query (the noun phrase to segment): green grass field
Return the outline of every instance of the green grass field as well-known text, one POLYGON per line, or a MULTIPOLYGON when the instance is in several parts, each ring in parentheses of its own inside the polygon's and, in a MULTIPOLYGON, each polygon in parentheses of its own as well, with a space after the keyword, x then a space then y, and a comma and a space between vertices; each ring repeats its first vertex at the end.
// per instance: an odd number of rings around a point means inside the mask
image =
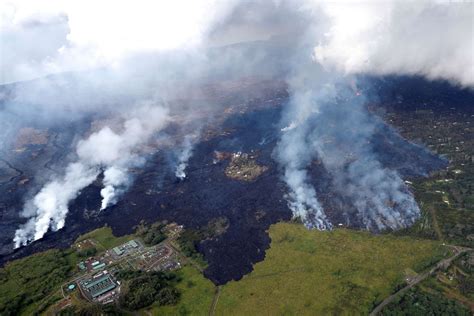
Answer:
POLYGON ((100 244, 98 245, 103 247, 97 250, 103 251, 120 245, 132 239, 136 238, 136 236, 132 234, 133 235, 126 235, 118 237, 114 236, 110 227, 103 227, 80 236, 76 241, 77 242, 87 239, 92 239, 100 244))
MULTIPOLYGON (((207 279, 195 268, 189 265, 176 272, 178 276, 183 280, 177 284, 177 288, 181 291, 181 297, 179 303, 174 306, 152 306, 152 308, 147 310, 153 315, 208 315, 209 311, 215 291, 215 287, 212 282, 207 279)), ((143 315, 149 315, 144 310, 143 315)))
POLYGON ((330 232, 310 231, 301 225, 290 223, 279 223, 271 227, 269 232, 272 239, 271 247, 267 252, 265 260, 254 265, 254 271, 239 281, 233 281, 224 286, 217 305, 216 314, 221 315, 338 315, 348 315, 367 314, 379 302, 393 291, 395 287, 403 282, 405 271, 415 270, 420 271, 439 259, 447 251, 435 241, 388 235, 375 236, 369 233, 343 229, 336 229, 330 232))

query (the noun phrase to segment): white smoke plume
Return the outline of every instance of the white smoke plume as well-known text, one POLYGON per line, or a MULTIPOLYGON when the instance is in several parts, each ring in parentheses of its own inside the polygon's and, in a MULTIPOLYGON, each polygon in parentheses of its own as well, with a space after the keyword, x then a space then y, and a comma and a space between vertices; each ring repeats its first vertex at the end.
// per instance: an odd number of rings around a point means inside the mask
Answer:
POLYGON ((162 106, 158 106, 149 103, 139 105, 128 113, 129 117, 123 124, 122 133, 116 133, 106 126, 86 139, 79 142, 77 146, 77 161, 68 166, 65 174, 62 178, 53 180, 45 185, 34 198, 26 203, 22 214, 30 219, 16 231, 14 239, 15 249, 32 241, 42 238, 49 228, 55 231, 64 227, 69 202, 77 196, 82 189, 89 185, 97 178, 101 168, 105 168, 104 179, 105 188, 100 192, 103 198, 101 210, 116 202, 118 195, 122 192, 130 180, 126 173, 126 168, 132 166, 141 164, 142 160, 136 153, 141 145, 145 145, 155 133, 165 127, 168 122, 168 110, 162 106))
POLYGON ((195 135, 186 135, 183 142, 182 147, 179 151, 178 155, 178 159, 177 166, 175 171, 175 175, 178 179, 182 180, 186 178, 186 173, 185 171, 189 160, 192 155, 193 145, 193 138, 194 138, 198 137, 195 135))
POLYGON ((104 171, 104 177, 103 182, 105 186, 100 192, 103 199, 101 205, 101 211, 112 205, 116 203, 119 195, 125 190, 129 182, 129 178, 125 171, 113 165, 104 171))
POLYGON ((419 217, 420 211, 412 195, 396 171, 384 168, 378 160, 377 156, 370 145, 376 126, 383 123, 369 115, 364 106, 365 98, 354 91, 346 84, 345 88, 340 87, 343 83, 330 80, 330 75, 318 75, 312 80, 306 76, 313 76, 316 74, 305 71, 301 74, 303 80, 291 80, 291 101, 283 119, 291 124, 289 129, 282 129, 281 139, 276 148, 276 157, 284 169, 284 179, 290 190, 288 197, 289 205, 294 215, 302 220, 308 228, 331 229, 332 226, 318 200, 315 188, 307 170, 314 161, 318 160, 331 175, 333 188, 355 208, 355 214, 347 210, 345 215, 348 223, 355 218, 359 219, 359 224, 371 230, 397 229, 409 226, 419 217), (329 80, 321 85, 316 85, 321 78, 329 80))
POLYGON ((369 114, 365 108, 366 98, 347 86, 338 88, 335 98, 325 98, 319 106, 319 112, 311 118, 312 124, 311 132, 306 136, 314 150, 326 169, 331 174, 334 188, 353 205, 357 213, 353 214, 346 213, 348 223, 354 216, 359 219, 361 224, 370 230, 397 229, 410 225, 418 218, 420 211, 412 195, 397 172, 383 167, 370 144, 377 125, 384 123, 369 114))
POLYGON ((317 198, 315 188, 311 185, 307 170, 315 155, 311 150, 311 145, 307 136, 310 131, 310 127, 307 120, 313 115, 317 115, 318 111, 316 100, 311 100, 313 96, 310 91, 292 90, 292 96, 290 102, 290 110, 287 114, 287 120, 290 121, 290 128, 283 128, 281 139, 277 145, 276 152, 276 157, 284 169, 284 179, 290 190, 288 197, 288 204, 293 213, 294 217, 301 219, 307 227, 316 228, 322 230, 331 229, 332 225, 325 215, 324 211, 317 198))
POLYGON ((413 196, 409 191, 398 173, 392 170, 384 169, 379 162, 368 155, 350 163, 347 174, 333 173, 337 176, 334 179, 339 188, 344 188, 345 191, 341 193, 349 197, 358 211, 357 215, 365 227, 370 230, 382 230, 389 228, 394 230, 407 227, 412 224, 420 215, 420 210, 413 196), (345 182, 346 184, 337 183, 339 181, 345 182))
POLYGON ((24 214, 30 218, 26 224, 16 231, 14 239, 14 247, 17 248, 22 245, 26 245, 29 241, 41 239, 50 227, 54 232, 64 227, 66 215, 68 211, 68 203, 78 195, 79 191, 94 181, 99 173, 99 169, 77 162, 69 165, 66 170, 65 174, 62 178, 53 180, 44 186, 37 194, 32 201, 28 201, 25 206, 24 214))

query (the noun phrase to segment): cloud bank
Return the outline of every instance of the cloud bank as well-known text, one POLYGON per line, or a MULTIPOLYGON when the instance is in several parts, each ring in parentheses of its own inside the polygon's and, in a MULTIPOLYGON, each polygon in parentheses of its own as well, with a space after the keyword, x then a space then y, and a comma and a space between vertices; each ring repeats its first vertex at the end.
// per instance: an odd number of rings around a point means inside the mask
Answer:
POLYGON ((80 1, 54 1, 42 2, 27 0, 7 1, 0 5, 2 20, 0 31, 0 40, 2 44, 1 73, 0 83, 5 83, 32 79, 53 73, 82 70, 106 66, 117 66, 128 56, 138 53, 169 51, 179 49, 190 49, 198 47, 202 42, 206 33, 213 23, 226 15, 227 10, 231 9, 233 1, 198 0, 189 2, 184 0, 155 2, 143 0, 133 1, 128 0, 122 1, 105 0, 99 2, 90 0, 80 1))
POLYGON ((330 25, 323 37, 319 39, 314 51, 315 60, 327 67, 346 73, 368 73, 382 75, 388 74, 421 75, 431 79, 445 79, 467 87, 474 87, 474 3, 470 1, 387 1, 379 2, 375 1, 361 2, 356 1, 352 3, 342 2, 331 2, 323 5, 324 12, 329 17, 330 25))

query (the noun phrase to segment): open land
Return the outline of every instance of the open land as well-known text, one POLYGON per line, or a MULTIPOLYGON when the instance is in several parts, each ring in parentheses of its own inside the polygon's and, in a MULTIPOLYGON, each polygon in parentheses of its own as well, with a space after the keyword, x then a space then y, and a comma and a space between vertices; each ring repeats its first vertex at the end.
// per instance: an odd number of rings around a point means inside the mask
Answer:
POLYGON ((271 246, 264 261, 255 265, 252 272, 239 281, 229 283, 223 287, 217 308, 216 314, 221 315, 235 314, 248 315, 259 313, 271 315, 286 314, 305 314, 310 315, 321 314, 368 314, 377 302, 388 296, 395 287, 404 282, 406 269, 421 271, 450 251, 437 242, 389 235, 375 236, 365 232, 357 232, 344 229, 336 229, 330 232, 316 231, 308 231, 300 224, 280 223, 271 227, 269 231, 272 241, 271 246))

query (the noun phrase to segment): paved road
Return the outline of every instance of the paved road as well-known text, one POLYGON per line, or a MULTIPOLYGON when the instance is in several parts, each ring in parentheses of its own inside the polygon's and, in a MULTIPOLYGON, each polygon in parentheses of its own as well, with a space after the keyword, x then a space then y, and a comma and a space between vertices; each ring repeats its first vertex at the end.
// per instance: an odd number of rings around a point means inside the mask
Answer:
POLYGON ((383 308, 393 301, 398 297, 402 295, 411 288, 431 275, 436 271, 441 268, 446 269, 451 263, 454 260, 462 254, 466 252, 472 251, 474 249, 468 248, 448 245, 447 247, 451 248, 455 251, 454 255, 446 259, 441 260, 428 271, 417 276, 417 277, 410 281, 408 285, 388 297, 377 306, 370 314, 370 316, 376 316, 381 312, 383 308))

